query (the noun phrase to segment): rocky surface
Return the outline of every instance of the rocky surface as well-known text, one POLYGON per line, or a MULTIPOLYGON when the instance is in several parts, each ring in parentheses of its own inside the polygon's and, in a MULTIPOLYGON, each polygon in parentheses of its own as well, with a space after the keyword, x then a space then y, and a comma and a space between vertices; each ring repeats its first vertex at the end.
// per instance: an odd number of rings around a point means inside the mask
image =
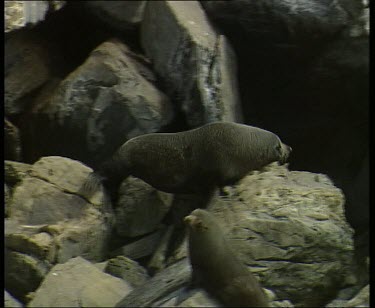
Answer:
POLYGON ((19 115, 30 107, 31 100, 24 97, 30 95, 42 86, 50 77, 50 72, 49 61, 50 57, 46 43, 38 34, 21 32, 17 35, 10 37, 5 43, 5 57, 4 61, 5 69, 5 79, 4 83, 5 89, 4 97, 5 115, 10 116, 19 115))
POLYGON ((369 224, 368 75, 369 1, 342 0, 334 1, 239 1, 5 1, 5 159, 5 307, 36 306, 73 306, 77 307, 122 306, 204 306, 221 307, 220 303, 199 287, 190 287, 190 271, 183 229, 170 223, 170 208, 176 216, 189 211, 200 201, 199 196, 169 195, 153 189, 139 179, 129 178, 124 181, 114 204, 102 187, 93 196, 86 196, 80 188, 91 169, 85 165, 95 168, 129 138, 151 132, 178 132, 216 120, 243 122, 275 132, 293 148, 289 167, 273 165, 247 176, 236 185, 223 188, 212 199, 208 209, 219 219, 240 258, 260 281, 273 307, 314 306, 369 307, 369 224))
POLYGON ((241 122, 242 118, 236 80, 236 66, 234 52, 224 36, 220 36, 209 23, 199 3, 195 1, 156 1, 147 3, 141 28, 141 41, 146 54, 153 62, 155 71, 163 78, 168 90, 168 94, 179 102, 190 126, 199 126, 205 123, 219 120, 241 122))
POLYGON ((94 265, 80 257, 76 257, 63 264, 59 264, 53 267, 41 285, 36 291, 33 299, 28 305, 28 307, 112 307, 120 298, 128 293, 132 290, 131 286, 123 280, 104 273, 97 269, 94 265))
POLYGON ((4 121, 4 154, 4 158, 7 160, 20 161, 22 157, 21 148, 21 142, 20 138, 19 129, 9 121, 5 118, 4 121))
POLYGON ((118 235, 125 237, 133 237, 147 234, 157 229, 165 215, 171 207, 174 195, 158 191, 140 179, 133 177, 128 177, 122 184, 119 190, 119 199, 115 210, 116 214, 116 231, 118 235))
POLYGON ((100 261, 104 259, 108 237, 110 233, 112 212, 105 200, 102 192, 93 195, 89 202, 79 195, 79 189, 91 169, 75 161, 67 158, 57 157, 44 157, 31 166, 19 163, 8 163, 8 173, 5 179, 13 179, 11 172, 18 168, 22 171, 28 170, 13 188, 12 197, 7 208, 8 217, 5 226, 5 246, 10 252, 6 254, 5 261, 8 265, 5 273, 8 289, 12 294, 21 293, 23 297, 29 292, 34 291, 50 268, 52 264, 64 262, 75 256, 81 255, 89 260, 100 261), (25 287, 22 291, 18 290, 23 283, 25 287), (25 272, 30 272, 29 276, 22 275, 25 272))
POLYGON ((33 119, 29 134, 37 137, 32 145, 34 152, 51 150, 58 151, 66 156, 89 160, 91 162, 99 162, 111 155, 120 145, 129 139, 138 135, 158 131, 164 125, 168 124, 173 114, 171 105, 168 98, 153 85, 154 78, 152 72, 148 70, 146 65, 142 64, 142 59, 130 51, 127 46, 118 40, 112 40, 103 43, 94 50, 83 64, 65 78, 49 95, 45 94, 41 97, 37 97, 32 111, 33 119), (39 139, 41 127, 50 127, 43 139, 39 139), (52 139, 51 133, 60 135, 62 139, 52 139))
POLYGON ((23 305, 13 297, 6 291, 4 291, 4 307, 8 308, 15 307, 23 307, 23 305))
POLYGON ((115 258, 109 259, 105 267, 104 271, 109 274, 116 277, 123 279, 128 282, 134 287, 137 287, 142 285, 149 279, 149 275, 148 275, 146 270, 136 262, 124 256, 119 256, 115 258))
POLYGON ((64 6, 65 1, 4 1, 5 7, 5 32, 13 31, 23 27, 29 24, 35 24, 45 19, 46 15, 48 11, 54 11, 58 10, 64 6))

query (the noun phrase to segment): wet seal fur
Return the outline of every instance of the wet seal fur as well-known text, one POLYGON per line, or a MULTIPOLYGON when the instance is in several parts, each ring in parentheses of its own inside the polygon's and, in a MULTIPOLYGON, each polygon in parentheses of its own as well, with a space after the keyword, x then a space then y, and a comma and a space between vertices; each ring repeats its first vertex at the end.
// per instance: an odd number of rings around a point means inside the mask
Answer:
POLYGON ((93 191, 101 181, 108 188, 116 190, 120 184, 127 176, 132 175, 143 180, 155 188, 169 193, 192 194, 204 193, 215 188, 233 184, 251 171, 260 169, 271 162, 277 161, 285 163, 291 151, 290 147, 282 143, 277 135, 266 130, 242 124, 227 122, 213 122, 191 130, 174 133, 150 133, 133 138, 124 143, 117 151, 110 160, 106 161, 98 170, 90 175, 85 184, 85 191, 93 191))
POLYGON ((264 293, 257 280, 245 265, 238 259, 222 231, 216 218, 208 211, 201 209, 196 209, 183 219, 188 228, 189 234, 189 257, 192 268, 192 283, 204 288, 211 294, 217 298, 223 305, 231 307, 269 307, 269 303, 264 293))

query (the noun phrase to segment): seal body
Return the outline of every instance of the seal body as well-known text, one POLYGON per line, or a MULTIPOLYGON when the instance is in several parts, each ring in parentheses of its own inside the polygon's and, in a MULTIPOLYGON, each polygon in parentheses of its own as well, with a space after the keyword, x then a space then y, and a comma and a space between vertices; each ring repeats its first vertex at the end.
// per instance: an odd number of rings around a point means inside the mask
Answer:
POLYGON ((271 132, 247 125, 227 122, 214 122, 198 128, 178 133, 154 133, 142 135, 131 139, 122 145, 110 160, 103 164, 97 173, 101 178, 117 184, 127 176, 132 175, 143 180, 157 189, 165 192, 187 194, 205 192, 213 188, 232 184, 243 177, 250 171, 259 169, 268 164, 275 161, 285 162, 289 155, 291 148, 281 142, 278 136, 271 132))
POLYGON ((193 282, 204 288, 219 300, 226 306, 233 307, 268 307, 269 305, 265 295, 257 280, 243 263, 238 259, 230 245, 226 239, 217 221, 213 215, 207 211, 202 209, 196 209, 189 215, 185 217, 184 221, 188 227, 189 237, 189 258, 191 263, 193 276, 193 282))

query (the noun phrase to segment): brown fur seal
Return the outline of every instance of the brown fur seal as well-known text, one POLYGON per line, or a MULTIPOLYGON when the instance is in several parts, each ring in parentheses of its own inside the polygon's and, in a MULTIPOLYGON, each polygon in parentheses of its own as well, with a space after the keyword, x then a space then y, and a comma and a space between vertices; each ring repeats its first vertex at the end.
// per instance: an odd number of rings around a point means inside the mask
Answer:
POLYGON ((176 133, 152 133, 143 135, 130 139, 120 147, 111 159, 103 164, 99 170, 90 177, 87 184, 89 185, 102 180, 106 186, 118 186, 124 178, 130 175, 140 178, 157 189, 171 193, 192 194, 204 192, 216 187, 232 184, 253 170, 257 170, 270 163, 276 161, 285 162, 291 152, 291 148, 281 142, 278 136, 271 132, 247 125, 227 122, 214 122, 195 129, 176 133))
POLYGON ((218 222, 212 214, 205 210, 201 209, 196 209, 189 215, 185 217, 184 221, 188 227, 189 235, 189 256, 192 268, 192 276, 193 282, 204 288, 222 302, 225 306, 234 307, 269 307, 268 302, 264 293, 257 280, 243 263, 238 259, 222 231, 218 222))

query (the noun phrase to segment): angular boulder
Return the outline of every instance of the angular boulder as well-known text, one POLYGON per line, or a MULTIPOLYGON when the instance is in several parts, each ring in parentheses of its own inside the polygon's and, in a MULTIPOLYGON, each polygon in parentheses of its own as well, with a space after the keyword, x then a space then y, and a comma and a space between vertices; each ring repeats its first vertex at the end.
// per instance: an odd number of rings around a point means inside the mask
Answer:
POLYGON ((120 279, 104 273, 98 269, 88 261, 80 257, 69 259, 66 263, 54 266, 41 285, 36 291, 33 299, 28 305, 28 307, 113 307, 116 302, 131 291, 132 287, 126 282, 120 279))
POLYGON ((229 43, 224 36, 218 34, 210 24, 198 1, 147 1, 141 28, 141 42, 146 54, 152 61, 156 72, 160 75, 166 85, 170 97, 174 97, 180 104, 190 126, 199 126, 205 123, 215 121, 228 121, 241 122, 242 118, 236 79, 236 66, 235 55, 229 43))

